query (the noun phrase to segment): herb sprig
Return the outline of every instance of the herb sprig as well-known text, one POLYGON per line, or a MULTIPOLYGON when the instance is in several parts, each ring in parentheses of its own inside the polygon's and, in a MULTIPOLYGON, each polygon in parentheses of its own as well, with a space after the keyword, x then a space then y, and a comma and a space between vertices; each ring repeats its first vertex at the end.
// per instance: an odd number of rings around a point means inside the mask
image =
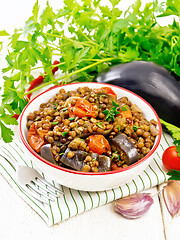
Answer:
POLYGON ((166 174, 168 175, 171 177, 167 179, 170 180, 180 180, 180 171, 173 169, 166 174))
MULTIPOLYGON (((145 6, 141 6, 141 0, 136 0, 136 2, 123 11, 118 7, 119 0, 109 0, 110 5, 103 5, 101 0, 82 0, 80 4, 75 0, 65 0, 60 9, 53 10, 48 1, 45 9, 41 13, 37 0, 33 8, 32 15, 25 23, 24 28, 20 29, 15 29, 12 37, 4 30, 0 31, 0 37, 9 38, 8 53, 6 57, 7 65, 3 70, 4 80, 2 99, 0 110, 0 121, 1 135, 5 142, 12 141, 13 131, 6 126, 9 125, 14 125, 18 123, 12 116, 21 112, 27 103, 24 97, 29 93, 37 90, 50 84, 56 84, 60 81, 66 82, 87 81, 93 81, 95 76, 99 73, 113 65, 136 60, 152 61, 167 68, 170 71, 180 76, 179 55, 180 41, 179 30, 180 32, 179 19, 173 21, 173 23, 166 26, 160 26, 158 23, 158 17, 165 17, 171 15, 175 15, 179 18, 179 4, 172 0, 167 0, 161 4, 157 0, 149 2, 145 6), (46 76, 42 85, 37 87, 25 94, 25 89, 29 88, 29 83, 35 78, 34 73, 34 69, 39 69, 41 73, 46 72, 46 76), (52 63, 55 58, 61 62, 57 65, 64 75, 55 79, 52 73, 52 63)), ((111 114, 110 119, 115 117, 111 114)))
POLYGON ((119 104, 118 104, 114 101, 112 101, 113 107, 109 110, 107 109, 101 112, 104 113, 106 116, 106 121, 115 121, 115 117, 119 114, 120 114, 120 108, 119 104))

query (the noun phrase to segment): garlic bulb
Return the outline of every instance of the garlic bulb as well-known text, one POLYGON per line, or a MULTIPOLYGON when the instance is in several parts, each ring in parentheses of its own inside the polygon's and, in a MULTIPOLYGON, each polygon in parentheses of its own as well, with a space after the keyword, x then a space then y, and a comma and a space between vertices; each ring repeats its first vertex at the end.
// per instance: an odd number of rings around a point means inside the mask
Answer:
POLYGON ((180 212, 180 181, 173 180, 169 180, 167 184, 164 188, 163 190, 163 194, 164 200, 168 210, 172 217, 173 217, 179 214, 180 212))
POLYGON ((139 218, 146 213, 154 201, 150 195, 150 193, 137 193, 124 198, 120 199, 115 202, 115 210, 126 218, 129 219, 134 219, 139 218))

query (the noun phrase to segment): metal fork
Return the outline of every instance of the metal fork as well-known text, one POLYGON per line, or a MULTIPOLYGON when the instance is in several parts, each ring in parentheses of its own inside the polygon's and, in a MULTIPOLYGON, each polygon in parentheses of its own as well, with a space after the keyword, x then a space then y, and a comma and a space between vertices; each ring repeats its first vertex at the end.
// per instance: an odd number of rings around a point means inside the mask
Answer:
POLYGON ((61 194, 64 194, 61 190, 54 186, 43 178, 35 169, 28 166, 19 165, 16 161, 16 160, 9 156, 3 151, 2 150, 0 156, 7 160, 12 165, 16 172, 16 176, 17 182, 20 188, 22 189, 27 193, 42 203, 49 204, 49 200, 51 201, 55 201, 58 196, 59 198, 61 194))

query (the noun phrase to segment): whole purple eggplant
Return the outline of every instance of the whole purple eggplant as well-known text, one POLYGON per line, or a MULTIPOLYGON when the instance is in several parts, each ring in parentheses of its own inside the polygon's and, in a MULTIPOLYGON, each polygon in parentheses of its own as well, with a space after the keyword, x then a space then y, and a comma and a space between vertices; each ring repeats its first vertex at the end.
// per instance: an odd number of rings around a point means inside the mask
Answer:
POLYGON ((99 74, 97 78, 97 82, 113 84, 127 89, 138 94, 151 104, 158 114, 160 118, 170 123, 180 127, 180 83, 163 67, 151 62, 139 61, 128 62, 130 63, 120 64, 112 67, 106 72, 99 74))

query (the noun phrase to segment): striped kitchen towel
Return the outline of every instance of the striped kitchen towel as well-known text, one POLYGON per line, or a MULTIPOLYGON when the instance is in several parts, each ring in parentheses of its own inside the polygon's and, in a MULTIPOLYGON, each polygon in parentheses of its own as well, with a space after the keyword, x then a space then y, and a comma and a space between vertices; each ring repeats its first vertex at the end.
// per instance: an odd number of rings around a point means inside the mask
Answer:
MULTIPOLYGON (((64 186, 57 184, 52 180, 48 179, 50 181, 58 187, 62 189, 65 194, 60 197, 54 202, 50 201, 49 204, 42 204, 26 193, 21 189, 17 183, 15 175, 15 170, 8 160, 8 158, 12 158, 16 159, 19 164, 26 164, 29 166, 33 167, 32 161, 26 157, 22 150, 21 143, 17 141, 7 144, 1 141, 0 144, 0 154, 4 153, 5 157, 0 157, 0 172, 7 180, 10 184, 20 196, 22 198, 42 217, 49 226, 53 225, 71 217, 84 212, 126 196, 152 187, 161 183, 165 182, 168 178, 163 167, 161 157, 164 150, 171 145, 173 145, 173 141, 171 137, 167 134, 163 133, 161 143, 159 148, 155 155, 154 159, 152 161, 145 170, 136 177, 137 178, 132 179, 127 183, 114 189, 105 191, 97 192, 90 192, 80 191, 68 188, 64 186)), ((44 175, 43 175, 46 179, 48 178, 44 175)))

